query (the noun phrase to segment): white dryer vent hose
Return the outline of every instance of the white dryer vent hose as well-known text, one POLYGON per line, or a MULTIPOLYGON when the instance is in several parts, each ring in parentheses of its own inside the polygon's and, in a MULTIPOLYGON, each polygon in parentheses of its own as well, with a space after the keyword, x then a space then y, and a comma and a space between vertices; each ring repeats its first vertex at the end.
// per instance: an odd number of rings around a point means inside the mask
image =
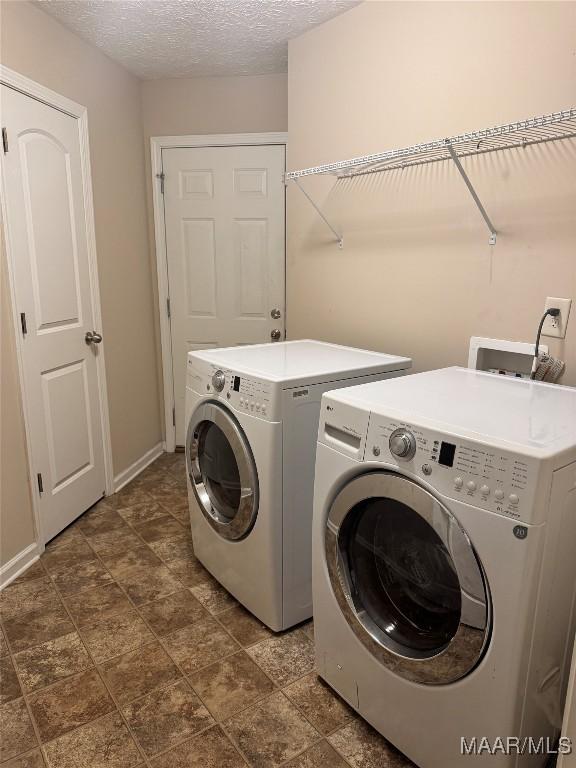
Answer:
POLYGON ((537 380, 552 383, 556 382, 560 377, 564 371, 565 367, 564 361, 560 360, 542 351, 538 356, 536 367, 534 375, 534 379, 537 380))

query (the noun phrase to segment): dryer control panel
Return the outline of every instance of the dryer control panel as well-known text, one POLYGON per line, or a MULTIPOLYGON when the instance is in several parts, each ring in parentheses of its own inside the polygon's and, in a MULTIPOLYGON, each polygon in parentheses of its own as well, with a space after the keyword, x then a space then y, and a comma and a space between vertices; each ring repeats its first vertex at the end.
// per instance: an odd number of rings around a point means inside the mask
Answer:
POLYGON ((531 522, 535 520, 535 496, 537 480, 538 463, 529 458, 482 444, 444 435, 409 423, 372 414, 366 443, 365 460, 384 461, 425 480, 441 494, 520 521, 531 522))
POLYGON ((200 361, 193 363, 189 358, 188 363, 188 384, 199 394, 211 395, 226 402, 239 411, 270 421, 278 421, 277 405, 273 397, 271 383, 244 375, 227 368, 219 368, 218 366, 200 361))

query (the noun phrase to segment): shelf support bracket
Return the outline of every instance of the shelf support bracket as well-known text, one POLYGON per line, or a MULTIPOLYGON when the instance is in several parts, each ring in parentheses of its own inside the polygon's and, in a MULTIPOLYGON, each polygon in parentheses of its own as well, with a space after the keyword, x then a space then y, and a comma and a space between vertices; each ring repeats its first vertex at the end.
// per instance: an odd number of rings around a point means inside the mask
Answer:
POLYGON ((446 145, 451 157, 467 187, 487 226, 490 232, 489 243, 491 245, 495 245, 497 236, 497 232, 477 194, 467 174, 462 165, 458 156, 450 142, 447 140, 446 145))
POLYGON ((335 236, 339 247, 341 250, 343 247, 343 237, 330 223, 322 211, 303 187, 295 176, 292 180, 308 200, 320 217, 335 236))

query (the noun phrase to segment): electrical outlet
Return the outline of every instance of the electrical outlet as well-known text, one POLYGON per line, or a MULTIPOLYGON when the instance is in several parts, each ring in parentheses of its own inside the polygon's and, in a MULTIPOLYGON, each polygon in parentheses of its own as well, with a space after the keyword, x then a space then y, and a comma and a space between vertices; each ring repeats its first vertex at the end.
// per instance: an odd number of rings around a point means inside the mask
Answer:
POLYGON ((542 331, 542 336, 561 338, 565 337, 571 306, 572 300, 564 298, 546 297, 545 309, 554 308, 560 309, 560 315, 556 317, 548 316, 544 323, 542 331))

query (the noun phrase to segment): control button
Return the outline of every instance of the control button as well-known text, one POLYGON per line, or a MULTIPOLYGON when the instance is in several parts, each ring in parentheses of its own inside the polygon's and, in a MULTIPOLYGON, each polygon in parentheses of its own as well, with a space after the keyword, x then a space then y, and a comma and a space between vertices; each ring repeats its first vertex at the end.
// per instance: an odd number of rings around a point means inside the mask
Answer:
POLYGON ((266 409, 266 404, 263 403, 261 406, 261 411, 265 416, 266 412, 267 408, 266 409))
POLYGON ((490 493, 490 489, 487 485, 483 485, 480 490, 480 492, 484 495, 489 495, 490 493))
POLYGON ((476 483, 473 481, 471 480, 467 482, 466 486, 469 491, 475 491, 476 489, 476 483))
POLYGON ((414 435, 407 429, 400 428, 391 433, 389 440, 389 445, 391 453, 395 456, 405 460, 409 460, 413 458, 416 452, 416 441, 414 435))
POLYGON ((501 489, 497 489, 494 494, 496 499, 500 501, 504 498, 504 491, 501 489))
POLYGON ((218 370, 213 374, 212 379, 212 384, 214 388, 217 392, 221 392, 223 390, 225 383, 225 375, 222 370, 218 370))
POLYGON ((510 503, 514 505, 518 504, 519 500, 519 496, 513 493, 509 495, 509 499, 510 503))
POLYGON ((424 475, 428 476, 431 475, 433 470, 431 465, 426 463, 422 465, 422 470, 424 475))
POLYGON ((260 412, 260 407, 261 407, 259 402, 258 401, 255 405, 256 411, 260 412))
POLYGON ((375 445, 372 449, 372 452, 374 456, 379 456, 381 452, 381 450, 379 447, 375 445))
POLYGON ((457 488, 462 488, 463 484, 463 479, 460 477, 456 477, 454 480, 454 486, 457 488))

